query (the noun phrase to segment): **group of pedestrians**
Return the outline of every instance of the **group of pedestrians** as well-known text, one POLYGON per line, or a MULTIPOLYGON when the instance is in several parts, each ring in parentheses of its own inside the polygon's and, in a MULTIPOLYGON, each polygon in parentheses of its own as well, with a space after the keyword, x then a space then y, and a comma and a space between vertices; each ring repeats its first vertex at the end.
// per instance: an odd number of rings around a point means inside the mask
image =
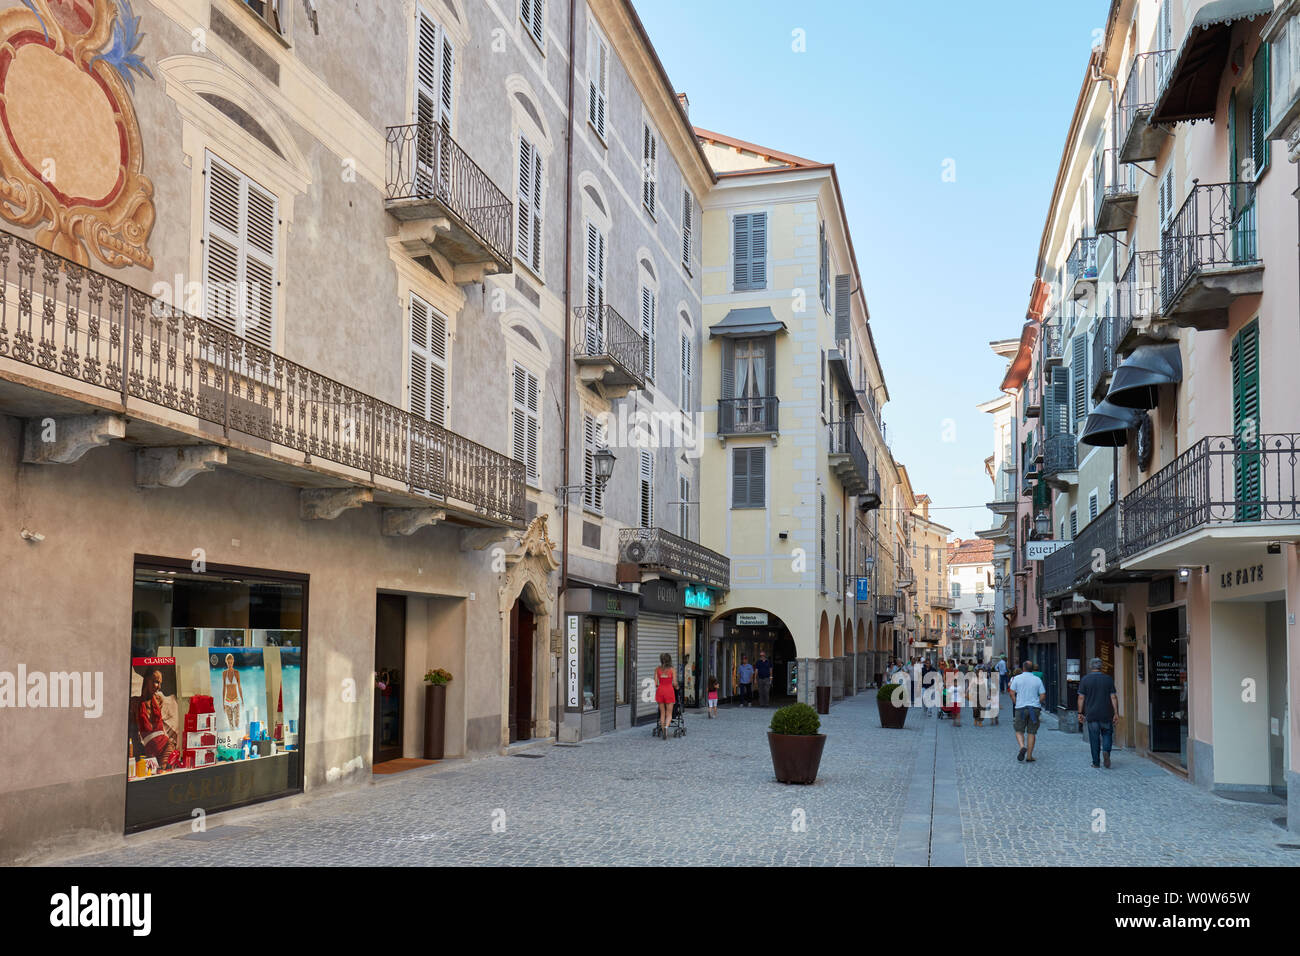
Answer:
MULTIPOLYGON (((1100 657, 1090 660, 1090 672, 1080 683, 1077 694, 1078 700, 1077 718, 1080 725, 1086 724, 1093 768, 1111 768, 1111 753, 1115 726, 1119 718, 1117 691, 1112 677, 1104 672, 1100 657)), ((1034 750, 1040 723, 1041 711, 1046 702, 1046 689, 1040 677, 1035 673, 1033 661, 1024 661, 1020 670, 1008 683, 1014 710, 1014 725, 1018 748, 1017 761, 1035 762, 1034 750)))
MULTIPOLYGON (((760 650, 756 664, 750 664, 747 655, 742 656, 736 672, 741 707, 752 707, 753 686, 757 684, 759 706, 768 707, 772 678, 772 663, 768 660, 765 652, 760 650)), ((677 703, 677 676, 670 654, 664 653, 661 657, 661 664, 654 670, 655 699, 659 709, 659 727, 664 730, 670 725, 674 707, 677 703)), ((710 675, 707 684, 708 717, 716 718, 720 684, 715 675, 710 675)))

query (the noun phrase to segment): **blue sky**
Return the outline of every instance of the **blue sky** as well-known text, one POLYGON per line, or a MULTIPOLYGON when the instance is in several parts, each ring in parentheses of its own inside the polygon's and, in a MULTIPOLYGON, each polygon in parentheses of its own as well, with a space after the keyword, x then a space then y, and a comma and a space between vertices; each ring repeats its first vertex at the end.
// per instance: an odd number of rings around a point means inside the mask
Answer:
POLYGON ((994 5, 955 0, 746 0, 633 0, 673 84, 688 95, 695 125, 837 166, 877 345, 891 398, 885 416, 895 457, 907 466, 914 488, 934 499, 933 517, 964 538, 995 523, 988 510, 953 507, 982 504, 993 496, 982 462, 993 450, 992 419, 974 406, 997 396, 1005 362, 990 351, 989 341, 1018 336, 1027 308, 1041 234, 1061 151, 1096 31, 1104 28, 1108 0, 1000 0, 994 5), (795 30, 803 30, 806 52, 793 51, 795 30), (947 159, 956 181, 943 181, 947 159), (948 420, 955 440, 943 441, 948 420))

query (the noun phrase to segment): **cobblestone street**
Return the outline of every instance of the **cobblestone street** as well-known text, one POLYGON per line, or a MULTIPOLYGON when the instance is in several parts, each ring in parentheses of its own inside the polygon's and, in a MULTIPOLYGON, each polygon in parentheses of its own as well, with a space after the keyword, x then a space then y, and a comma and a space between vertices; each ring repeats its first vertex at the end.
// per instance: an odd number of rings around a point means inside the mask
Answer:
POLYGON ((1044 729, 1035 764, 1019 764, 1010 722, 976 729, 967 716, 960 729, 913 711, 903 732, 880 730, 873 693, 836 703, 822 725, 829 737, 816 786, 790 787, 774 782, 764 733, 771 711, 724 709, 717 720, 689 714, 687 737, 665 741, 652 738, 648 727, 612 734, 574 747, 543 745, 516 755, 445 764, 386 777, 316 799, 294 798, 236 812, 201 835, 175 828, 144 835, 117 849, 63 861, 75 865, 565 865, 831 865, 920 864, 1139 865, 1300 864, 1300 850, 1281 849, 1278 844, 1300 842, 1273 822, 1285 808, 1231 802, 1198 790, 1147 760, 1117 750, 1112 771, 1092 769, 1081 737, 1044 729), (1105 811, 1105 832, 1091 830, 1097 809, 1105 811))

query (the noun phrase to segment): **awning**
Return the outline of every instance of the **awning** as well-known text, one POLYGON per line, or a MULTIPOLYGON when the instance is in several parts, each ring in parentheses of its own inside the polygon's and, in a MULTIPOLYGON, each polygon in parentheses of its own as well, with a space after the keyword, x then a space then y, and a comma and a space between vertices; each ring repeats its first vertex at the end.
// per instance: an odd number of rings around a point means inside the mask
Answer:
POLYGON ((711 327, 709 331, 711 337, 750 337, 786 331, 786 325, 775 317, 771 309, 767 307, 754 307, 756 308, 732 309, 722 320, 711 327))
POLYGON ((838 349, 832 349, 827 352, 827 362, 832 374, 839 383, 842 396, 845 402, 852 402, 858 412, 866 412, 865 403, 856 388, 851 375, 845 354, 838 349))
POLYGON ((1195 16, 1149 119, 1150 124, 1172 124, 1180 121, 1213 118, 1216 112, 1220 83, 1229 53, 1233 25, 1240 20, 1269 17, 1273 11, 1273 0, 1214 0, 1201 8, 1195 16))
POLYGON ((1154 409, 1158 403, 1158 388, 1163 385, 1174 384, 1182 381, 1182 367, 1179 346, 1175 343, 1169 344, 1140 346, 1115 369, 1105 401, 1116 406, 1132 409, 1154 409))
POLYGON ((1099 447, 1123 447, 1127 442, 1127 431, 1136 426, 1141 416, 1137 410, 1118 406, 1108 401, 1104 400, 1097 404, 1088 416, 1080 439, 1081 443, 1099 447))

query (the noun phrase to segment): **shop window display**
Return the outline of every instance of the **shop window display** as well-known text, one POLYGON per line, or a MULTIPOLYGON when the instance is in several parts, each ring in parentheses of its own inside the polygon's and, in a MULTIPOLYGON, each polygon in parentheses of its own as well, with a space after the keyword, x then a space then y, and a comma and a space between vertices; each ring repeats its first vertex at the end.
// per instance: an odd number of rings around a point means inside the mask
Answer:
POLYGON ((189 804, 215 811, 301 789, 300 728, 305 639, 306 582, 212 568, 201 574, 160 562, 146 566, 138 563, 135 574, 127 744, 128 769, 127 826, 128 831, 189 816, 189 804))

